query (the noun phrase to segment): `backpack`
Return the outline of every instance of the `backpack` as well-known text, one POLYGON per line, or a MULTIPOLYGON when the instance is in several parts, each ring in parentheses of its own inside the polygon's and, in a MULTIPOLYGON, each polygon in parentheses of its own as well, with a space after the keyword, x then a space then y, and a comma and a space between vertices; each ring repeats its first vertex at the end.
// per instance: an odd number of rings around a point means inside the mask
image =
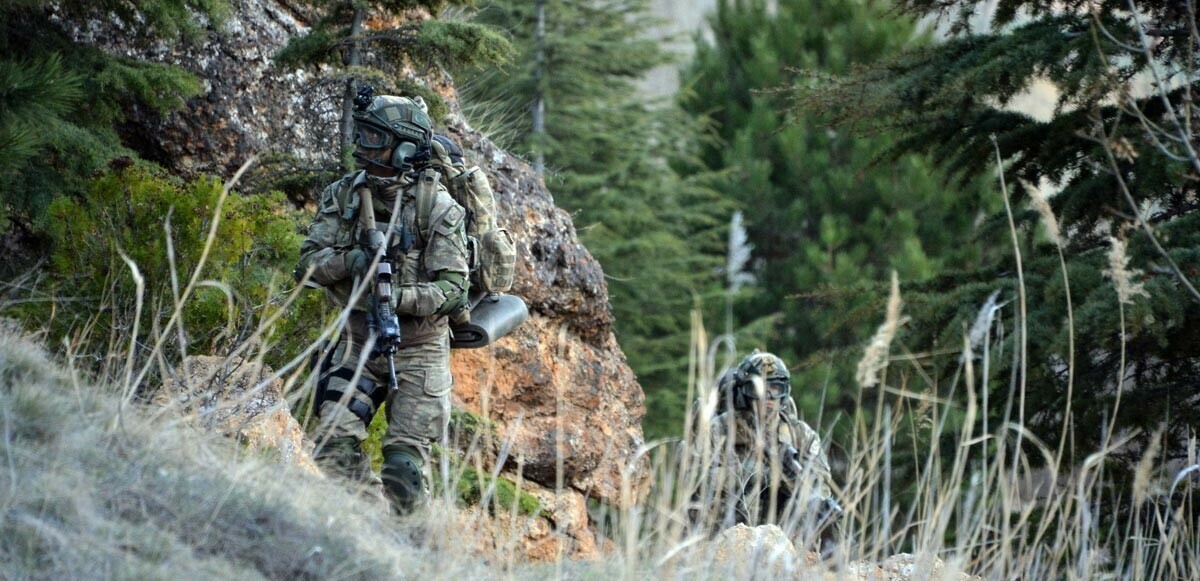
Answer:
POLYGON ((510 233, 496 224, 495 211, 496 204, 494 194, 484 171, 477 166, 466 167, 461 147, 445 136, 435 134, 433 140, 432 166, 443 174, 445 184, 452 198, 467 211, 467 232, 470 258, 471 278, 471 287, 490 295, 505 293, 511 289, 515 274, 516 252, 515 244, 510 233))
POLYGON ((528 307, 520 297, 507 294, 514 282, 516 257, 515 243, 510 233, 496 224, 494 195, 485 173, 477 166, 466 167, 462 149, 447 137, 435 133, 431 146, 431 166, 445 176, 444 182, 452 198, 467 211, 466 218, 470 276, 469 310, 466 317, 451 316, 451 347, 456 349, 484 347, 509 334, 529 317, 528 307))

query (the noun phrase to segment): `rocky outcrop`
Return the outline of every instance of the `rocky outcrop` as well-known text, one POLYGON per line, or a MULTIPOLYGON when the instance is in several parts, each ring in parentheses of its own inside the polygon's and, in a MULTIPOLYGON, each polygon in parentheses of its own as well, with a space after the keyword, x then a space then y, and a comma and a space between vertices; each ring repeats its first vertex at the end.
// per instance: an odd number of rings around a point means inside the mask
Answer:
POLYGON ((312 473, 320 473, 311 458, 312 444, 306 439, 300 426, 290 413, 282 392, 282 380, 278 379, 259 385, 274 373, 270 368, 237 358, 230 359, 208 356, 188 356, 176 371, 177 379, 168 380, 152 399, 154 403, 168 407, 199 427, 237 439, 248 452, 278 457, 282 462, 295 465, 312 473))
POLYGON ((82 14, 66 12, 60 7, 52 6, 53 16, 75 41, 100 48, 110 54, 179 66, 198 76, 204 85, 204 94, 188 101, 180 111, 163 116, 134 104, 122 133, 123 140, 141 155, 184 174, 207 172, 228 178, 251 154, 284 153, 306 160, 328 159, 336 149, 337 115, 326 100, 332 87, 313 86, 320 73, 302 70, 284 70, 273 66, 272 57, 292 37, 309 31, 303 13, 288 3, 274 0, 234 0, 234 10, 221 29, 194 41, 183 40, 170 44, 145 39, 140 23, 123 21, 111 13, 96 8, 82 14))
MULTIPOLYGON (((500 223, 514 233, 519 253, 516 293, 530 303, 531 321, 490 349, 454 353, 455 403, 495 423, 499 441, 513 443, 509 460, 524 457, 524 477, 552 489, 562 474, 563 494, 579 495, 570 502, 579 504, 585 495, 624 507, 647 487, 647 473, 636 460, 642 441, 643 394, 615 339, 604 277, 599 265, 578 240, 569 216, 557 207, 541 178, 527 163, 499 149, 460 120, 450 120, 445 128, 491 176, 500 208, 500 223)), ((181 173, 209 172, 226 177, 251 154, 284 154, 315 165, 330 161, 336 149, 338 84, 321 81, 322 71, 285 70, 275 66, 271 58, 292 36, 307 33, 306 15, 300 5, 278 0, 236 0, 223 30, 198 41, 166 45, 140 39, 136 23, 122 23, 109 13, 75 14, 56 13, 56 18, 74 39, 114 54, 181 66, 202 78, 206 91, 176 113, 163 117, 150 111, 132 110, 124 134, 141 154, 181 173)), ((452 110, 457 110, 453 88, 446 77, 431 73, 421 79, 448 99, 452 110)))
POLYGON ((979 579, 948 567, 940 558, 932 555, 919 556, 906 553, 891 556, 880 563, 862 562, 850 566, 846 579, 854 581, 909 581, 913 580, 966 581, 979 579))
POLYGON ((599 546, 603 543, 589 525, 585 501, 579 494, 566 491, 560 494, 530 482, 522 482, 521 491, 536 497, 541 507, 533 514, 505 512, 494 513, 486 506, 472 506, 457 512, 454 521, 442 534, 457 539, 458 543, 471 547, 476 554, 488 560, 511 560, 513 556, 533 561, 548 562, 565 558, 576 559, 597 559, 600 555, 599 546))
POLYGON ((712 543, 711 549, 714 572, 721 576, 732 578, 752 578, 759 574, 774 578, 798 577, 799 572, 819 566, 821 560, 814 554, 808 554, 802 558, 791 541, 780 527, 773 525, 751 527, 739 524, 722 532, 712 543))
POLYGON ((827 581, 912 581, 916 580, 963 581, 978 579, 949 567, 939 558, 933 555, 920 556, 904 553, 896 554, 880 562, 862 561, 851 563, 839 570, 835 567, 836 561, 823 562, 817 552, 799 552, 781 528, 775 525, 765 525, 754 527, 739 524, 724 531, 706 547, 693 554, 693 559, 704 559, 698 553, 706 553, 711 559, 712 571, 716 576, 734 578, 821 579, 827 581))

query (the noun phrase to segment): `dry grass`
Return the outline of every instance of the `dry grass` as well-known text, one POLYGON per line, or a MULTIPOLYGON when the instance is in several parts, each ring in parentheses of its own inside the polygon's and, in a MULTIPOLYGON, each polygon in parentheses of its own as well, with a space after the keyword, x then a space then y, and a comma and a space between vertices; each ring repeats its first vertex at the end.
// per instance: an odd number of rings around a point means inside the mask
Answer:
POLYGON ((413 525, 400 524, 343 486, 267 460, 248 456, 235 444, 176 423, 150 419, 145 409, 122 408, 118 391, 82 384, 69 372, 59 371, 41 350, 25 340, 6 335, 0 336, 0 459, 0 579, 153 578, 377 578, 436 575, 478 575, 486 572, 480 563, 458 558, 434 558, 438 553, 418 550, 420 537, 413 525))
MULTIPOLYGON (((0 336, 0 514, 0 578, 150 577, 295 578, 495 577, 721 577, 745 575, 755 563, 720 561, 705 532, 688 526, 689 491, 706 486, 705 456, 713 452, 670 441, 648 446, 657 484, 651 497, 635 509, 606 515, 616 550, 601 562, 565 563, 556 568, 513 565, 512 554, 498 554, 486 563, 461 547, 473 545, 470 520, 445 518, 453 505, 440 500, 426 517, 400 521, 343 485, 245 454, 236 444, 196 432, 177 421, 153 418, 140 406, 123 406, 120 386, 104 389, 85 384, 76 372, 56 366, 37 346, 11 335, 0 336)), ((844 572, 859 560, 877 561, 901 551, 942 558, 950 573, 961 570, 988 578, 1189 578, 1200 563, 1187 479, 1170 487, 1172 477, 1150 458, 1138 466, 1137 519, 1122 519, 1095 510, 1107 499, 1102 455, 1091 458, 1069 478, 1057 479, 1031 467, 1036 463, 1013 447, 1019 425, 1003 425, 990 434, 975 433, 973 421, 959 421, 951 454, 929 453, 914 474, 899 474, 886 460, 897 447, 913 445, 895 438, 898 411, 881 418, 864 409, 855 419, 855 441, 840 443, 851 451, 841 493, 846 537, 830 564, 844 572), (898 490, 911 483, 912 505, 888 501, 888 483, 898 490)), ((955 411, 949 402, 920 402, 932 417, 930 437, 955 424, 940 420, 955 411)), ((972 358, 964 358, 963 389, 973 394, 980 382, 972 358)), ((1054 448, 1033 440, 1042 465, 1053 465, 1054 448)), ((775 563, 805 576, 823 574, 800 562, 775 563)), ((715 374, 699 374, 695 390, 707 394, 715 374)), ((708 351, 701 330, 695 352, 708 351)), ((513 512, 509 517, 518 525, 530 517, 513 512)), ((794 523, 783 523, 786 531, 802 538, 794 523)), ((701 417, 695 431, 710 429, 701 417)), ((721 518, 711 509, 700 518, 721 518)))
MULTIPOLYGON (((476 546, 480 519, 459 518, 452 497, 439 498, 425 515, 401 521, 346 486, 250 456, 236 444, 193 431, 171 411, 150 409, 134 403, 152 380, 170 376, 190 347, 181 317, 172 316, 199 286, 220 284, 190 276, 174 289, 162 314, 140 320, 153 301, 141 302, 124 328, 98 330, 86 323, 55 359, 9 330, 0 335, 0 578, 229 578, 568 577, 572 578, 743 577, 758 569, 817 578, 906 551, 917 554, 914 578, 929 578, 934 556, 945 562, 947 575, 961 571, 991 579, 1196 578, 1200 568, 1200 542, 1194 508, 1192 471, 1158 464, 1151 449, 1136 467, 1136 494, 1115 498, 1111 456, 1129 440, 1115 437, 1105 449, 1075 463, 1061 442, 1042 442, 1025 430, 1018 418, 991 426, 981 419, 993 384, 1025 389, 1015 378, 993 377, 994 359, 1013 356, 998 347, 1004 338, 993 328, 1004 305, 991 298, 965 339, 959 369, 952 379, 927 377, 917 357, 892 358, 901 319, 899 285, 894 283, 887 316, 869 357, 859 400, 879 402, 836 420, 850 427, 838 496, 845 511, 842 541, 826 566, 813 568, 804 559, 760 554, 724 560, 709 539, 711 525, 726 517, 725 507, 692 503, 710 494, 719 475, 709 473, 715 451, 707 448, 712 413, 689 418, 685 440, 649 443, 639 454, 649 459, 655 484, 650 496, 629 510, 598 510, 598 528, 612 539, 612 550, 600 561, 534 566, 520 564, 515 543, 494 547, 486 561, 466 548, 476 546), (73 367, 80 360, 95 360, 87 373, 73 367)), ((698 315, 694 327, 689 393, 707 402, 721 370, 698 315)), ((263 311, 257 325, 228 355, 258 362, 272 349, 271 323, 294 301, 294 292, 263 311)), ((313 381, 304 364, 320 340, 274 373, 293 397, 302 397, 313 381)), ((536 517, 497 506, 494 512, 519 530, 536 517)), ((450 492, 466 467, 442 463, 441 488, 450 492)), ((813 543, 798 521, 780 525, 802 548, 813 543)), ((348 313, 342 312, 322 331, 321 340, 330 338, 348 313)), ((485 505, 497 496, 491 486, 479 493, 485 505)))

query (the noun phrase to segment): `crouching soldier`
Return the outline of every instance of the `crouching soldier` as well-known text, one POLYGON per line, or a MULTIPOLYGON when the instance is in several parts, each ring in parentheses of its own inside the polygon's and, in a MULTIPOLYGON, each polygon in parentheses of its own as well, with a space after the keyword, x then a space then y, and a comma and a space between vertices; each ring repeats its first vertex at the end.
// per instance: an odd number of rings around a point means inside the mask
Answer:
POLYGON ((799 544, 812 545, 819 538, 822 553, 827 554, 833 549, 838 531, 837 524, 842 512, 833 495, 829 466, 818 433, 797 417, 795 404, 790 395, 790 373, 781 359, 774 355, 755 351, 723 377, 717 391, 720 402, 708 428, 711 435, 709 477, 711 484, 708 505, 718 529, 740 523, 749 525, 778 524, 799 544))
POLYGON ((339 307, 350 306, 351 313, 319 375, 313 406, 319 418, 315 459, 325 471, 368 482, 379 483, 361 446, 368 426, 380 405, 386 403, 388 427, 383 442, 382 487, 398 513, 409 513, 428 498, 425 470, 432 444, 443 436, 449 420, 451 387, 448 315, 462 308, 467 295, 468 258, 463 209, 448 195, 435 170, 428 168, 433 131, 430 118, 415 101, 402 97, 376 96, 364 91, 355 102, 355 157, 359 170, 343 177, 323 190, 317 215, 302 246, 296 277, 324 287, 330 300, 339 307), (379 318, 376 276, 390 267, 390 303, 398 329, 379 318), (389 350, 380 350, 380 343, 390 343, 389 350))

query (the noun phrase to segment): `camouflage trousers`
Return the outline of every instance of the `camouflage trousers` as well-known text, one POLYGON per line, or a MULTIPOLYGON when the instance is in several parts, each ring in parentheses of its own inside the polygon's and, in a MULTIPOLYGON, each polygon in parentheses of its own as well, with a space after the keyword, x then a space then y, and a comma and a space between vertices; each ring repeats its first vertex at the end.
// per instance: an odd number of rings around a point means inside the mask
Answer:
POLYGON ((450 349, 448 332, 431 341, 401 348, 394 357, 398 387, 395 392, 389 392, 387 361, 382 357, 371 358, 363 348, 369 336, 365 315, 356 312, 351 317, 348 325, 333 353, 329 366, 320 379, 324 384, 325 399, 318 404, 320 419, 317 441, 351 438, 361 443, 367 436, 367 427, 381 404, 386 403, 388 428, 382 442, 384 446, 401 446, 416 451, 427 461, 432 443, 441 439, 447 428, 450 415, 450 394, 453 383, 449 368, 450 349))

